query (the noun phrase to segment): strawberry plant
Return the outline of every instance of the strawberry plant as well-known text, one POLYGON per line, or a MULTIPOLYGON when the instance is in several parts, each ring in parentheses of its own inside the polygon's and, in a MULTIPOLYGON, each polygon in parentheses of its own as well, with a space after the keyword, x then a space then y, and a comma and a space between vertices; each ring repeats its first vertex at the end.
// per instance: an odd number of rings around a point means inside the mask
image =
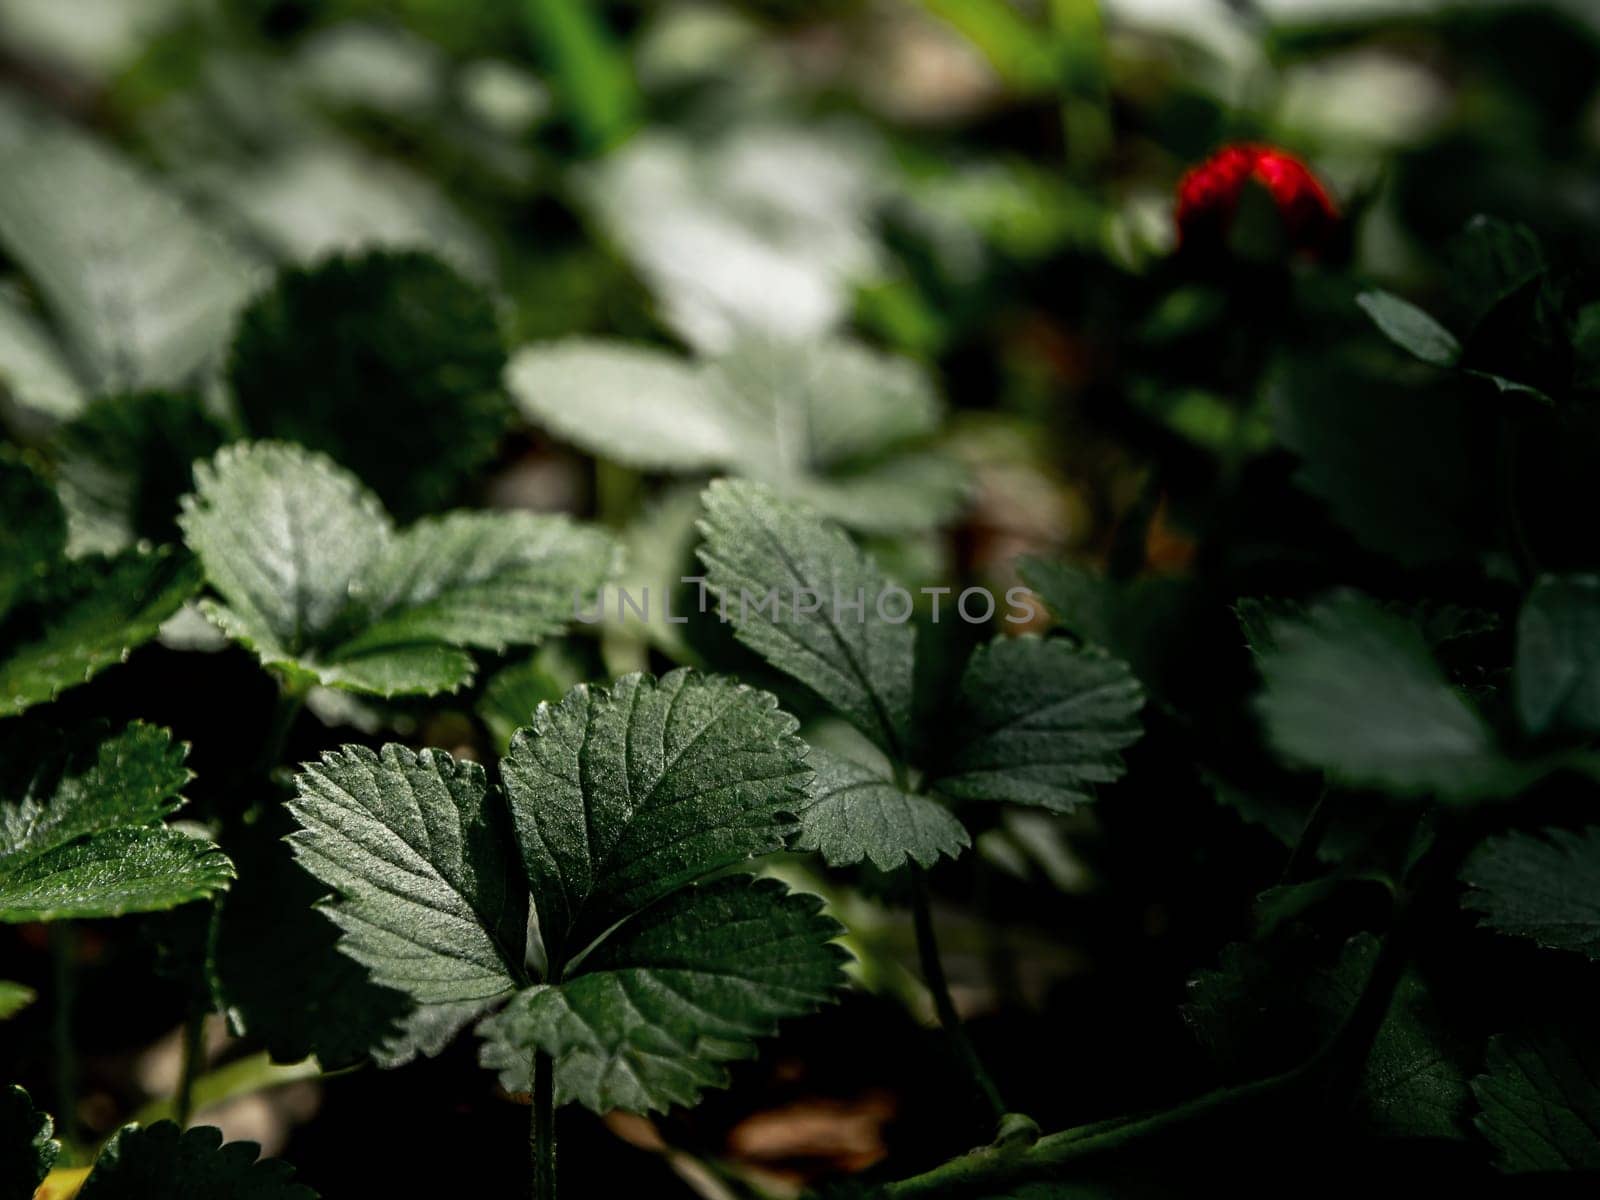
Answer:
POLYGON ((1600 821, 1600 544, 1587 519, 1600 452, 1599 23, 1582 5, 1143 5, 995 0, 428 3, 130 0, 90 19, 52 0, 6 0, 0 34, 0 1200, 290 1200, 445 1192, 769 1200, 1340 1195, 1404 1182, 1437 1191, 1581 1187, 1600 1170, 1600 821))

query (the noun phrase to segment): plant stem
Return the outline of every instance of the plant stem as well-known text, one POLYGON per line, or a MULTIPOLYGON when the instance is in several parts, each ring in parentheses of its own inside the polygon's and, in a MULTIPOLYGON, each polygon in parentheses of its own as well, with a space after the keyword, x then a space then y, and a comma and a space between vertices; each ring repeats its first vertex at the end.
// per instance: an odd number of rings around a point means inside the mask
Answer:
POLYGON ((1331 825, 1335 806, 1329 802, 1330 787, 1324 785, 1318 796, 1280 877, 1280 886, 1298 882, 1304 877, 1310 864, 1314 861, 1323 838, 1331 825))
POLYGON ((914 862, 908 862, 907 869, 911 885, 913 914, 919 955, 924 981, 932 996, 940 1024, 974 1083, 983 1096, 997 1122, 1007 1113, 1006 1106, 966 1034, 952 1000, 939 952, 932 920, 930 900, 924 870, 914 862))
MULTIPOLYGON (((273 1064, 268 1053, 264 1051, 230 1063, 196 1077, 192 1091, 196 1111, 236 1098, 295 1082, 336 1076, 346 1071, 323 1072, 314 1057, 290 1064, 273 1064)), ((172 1098, 160 1098, 141 1108, 132 1119, 143 1126, 177 1118, 176 1101, 172 1098)))
POLYGON ((204 1028, 207 1007, 198 999, 192 1002, 184 1025, 179 1082, 174 1101, 174 1119, 180 1128, 188 1128, 194 1111, 194 1086, 202 1065, 204 1028))
POLYGON ((533 1200, 557 1200, 557 1163, 556 1150, 553 1058, 543 1051, 536 1051, 533 1066, 533 1098, 530 1133, 530 1146, 532 1169, 532 1194, 533 1200))
POLYGON ((56 1129, 69 1151, 76 1141, 76 1064, 72 1028, 72 1011, 74 1000, 74 965, 76 945, 76 930, 69 921, 57 921, 48 926, 53 976, 53 1033, 55 1065, 56 1129))

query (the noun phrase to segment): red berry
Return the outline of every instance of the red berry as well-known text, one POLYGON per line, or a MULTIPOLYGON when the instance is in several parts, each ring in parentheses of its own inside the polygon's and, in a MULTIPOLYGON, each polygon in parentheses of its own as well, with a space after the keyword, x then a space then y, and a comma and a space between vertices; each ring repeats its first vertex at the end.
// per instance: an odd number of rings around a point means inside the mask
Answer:
POLYGON ((1180 247, 1219 249, 1226 245, 1243 190, 1250 180, 1264 187, 1273 198, 1291 245, 1298 251, 1316 254, 1325 248, 1339 221, 1339 212, 1321 183, 1301 160, 1281 150, 1266 145, 1236 144, 1224 147, 1185 174, 1178 186, 1176 219, 1180 247))

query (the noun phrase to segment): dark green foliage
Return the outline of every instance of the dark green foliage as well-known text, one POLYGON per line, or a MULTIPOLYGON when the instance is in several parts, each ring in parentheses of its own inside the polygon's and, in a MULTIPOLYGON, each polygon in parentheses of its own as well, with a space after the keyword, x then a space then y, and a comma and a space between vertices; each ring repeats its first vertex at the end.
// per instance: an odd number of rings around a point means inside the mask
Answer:
POLYGON ((243 315, 231 355, 228 376, 248 429, 256 436, 293 441, 327 454, 356 473, 402 521, 460 502, 467 480, 491 459, 512 412, 500 382, 506 358, 490 297, 440 261, 418 254, 376 253, 283 273, 275 288, 256 300, 243 315))

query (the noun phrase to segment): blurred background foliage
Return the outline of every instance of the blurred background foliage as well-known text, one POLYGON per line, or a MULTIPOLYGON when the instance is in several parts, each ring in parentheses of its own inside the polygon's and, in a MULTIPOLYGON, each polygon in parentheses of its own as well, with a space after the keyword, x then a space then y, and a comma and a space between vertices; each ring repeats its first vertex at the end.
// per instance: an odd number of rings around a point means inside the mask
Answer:
MULTIPOLYGON (((997 817, 974 854, 938 876, 953 974, 1014 1105, 1053 1127, 1192 1095, 1213 1076, 1178 1015, 1185 980, 1248 922, 1310 803, 1305 779, 1273 776, 1250 748, 1250 668, 1228 608, 1241 594, 1306 595, 1336 583, 1416 598, 1442 593, 1503 608, 1518 552, 1483 506, 1497 463, 1493 416, 1379 337, 1353 300, 1373 283, 1411 297, 1457 329, 1479 321, 1484 275, 1525 253, 1569 276, 1600 266, 1600 11, 1593 4, 1382 0, 2 0, 0 20, 0 380, 12 435, 57 458, 77 547, 172 538, 167 499, 186 487, 184 463, 240 433, 292 435, 340 456, 407 515, 462 502, 575 511, 618 526, 631 549, 628 582, 670 581, 691 561, 696 479, 718 470, 779 479, 853 526, 906 583, 1014 585, 1019 555, 1062 564, 1032 583, 1063 625, 1128 657, 1154 695, 1152 733, 1109 802, 1066 822, 997 817), (734 405, 822 380, 793 402, 848 433, 793 460, 752 442, 679 462, 612 454, 605 398, 516 385, 529 347, 572 337, 630 340, 678 368, 716 372, 734 405), (1312 163, 1347 217, 1340 243, 1318 261, 1239 255, 1219 272, 1174 256, 1173 187, 1187 167, 1234 140, 1277 142, 1312 163), (475 378, 430 381, 471 417, 441 421, 428 391, 407 386, 407 354, 440 327, 474 346, 475 378), (267 294, 274 275, 375 246, 436 256, 472 286, 460 295, 411 256, 267 294), (852 342, 908 359, 915 376, 888 412, 851 399, 852 342), (125 433, 98 396, 193 391, 189 408, 151 397, 125 433), (361 283, 373 269, 417 275, 411 300, 361 283), (511 358, 511 406, 494 390, 495 332, 511 358), (108 264, 86 282, 72 264, 87 254, 108 264), (1543 247, 1518 251, 1517 224, 1537 230, 1543 247), (339 331, 307 349, 319 312, 339 331), (1480 212, 1508 224, 1465 237, 1480 212)), ((847 915, 872 993, 811 1022, 692 1117, 574 1125, 570 1155, 617 1172, 611 1184, 711 1195, 795 1195, 801 1184, 884 1163, 901 1175, 973 1142, 972 1115, 941 1104, 957 1074, 907 1012, 926 1008, 891 885, 865 871, 828 879, 793 865, 847 915)), ((307 1181, 333 1197, 408 1185, 378 1140, 444 1138, 491 1178, 517 1160, 521 1115, 494 1101, 462 1048, 410 1071, 275 1093, 229 1127, 291 1154, 307 1181)), ((701 662, 772 683, 714 624, 558 643, 501 669, 452 711, 379 707, 319 693, 312 709, 344 739, 383 731, 487 753, 533 704, 583 678, 666 661, 701 662)), ((242 752, 229 741, 270 702, 237 651, 197 659, 176 630, 97 693, 193 739, 202 795, 242 752), (175 684, 230 701, 224 725, 175 684)), ((114 1008, 91 986, 80 1003, 104 1126, 156 1088, 129 1066, 162 1032, 156 1013, 114 1008)), ((105 988, 142 974, 155 951, 90 934, 87 953, 105 988)), ((1534 521, 1544 562, 1582 561, 1597 535, 1534 521)), ((1544 510, 1570 514, 1573 494, 1550 482, 1544 510)), ((293 746, 311 754, 336 735, 302 728, 293 746)), ((22 979, 40 953, 7 934, 22 979)))

